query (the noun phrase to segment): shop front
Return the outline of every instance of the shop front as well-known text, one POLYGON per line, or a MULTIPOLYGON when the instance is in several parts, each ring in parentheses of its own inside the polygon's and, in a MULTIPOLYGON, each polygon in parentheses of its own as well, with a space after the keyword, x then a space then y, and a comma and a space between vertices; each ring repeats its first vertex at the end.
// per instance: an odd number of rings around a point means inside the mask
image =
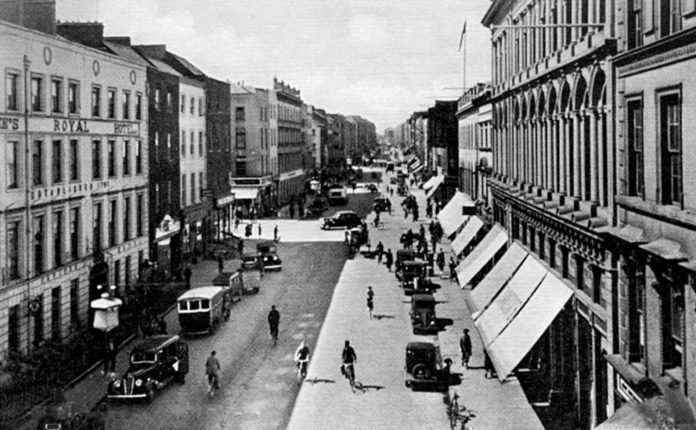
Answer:
POLYGON ((200 203, 186 207, 183 211, 182 224, 183 224, 182 239, 182 249, 184 260, 197 260, 200 255, 204 255, 207 249, 210 239, 205 227, 212 212, 212 204, 208 199, 200 203))
POLYGON ((212 230, 214 238, 219 240, 223 239, 224 233, 231 233, 232 229, 231 229, 233 218, 233 205, 235 201, 235 196, 230 193, 215 198, 214 205, 214 216, 212 222, 212 230))
POLYGON ((177 267, 179 263, 179 257, 181 239, 180 235, 181 229, 181 225, 179 220, 175 220, 171 215, 167 214, 158 225, 155 232, 154 260, 157 264, 157 268, 166 274, 171 275, 177 267))

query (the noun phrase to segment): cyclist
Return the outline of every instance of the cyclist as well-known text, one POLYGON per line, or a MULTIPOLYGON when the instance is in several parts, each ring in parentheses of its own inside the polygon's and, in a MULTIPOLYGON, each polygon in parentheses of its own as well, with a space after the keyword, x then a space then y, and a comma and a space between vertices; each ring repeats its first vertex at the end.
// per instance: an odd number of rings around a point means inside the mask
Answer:
POLYGON ((209 384, 208 392, 211 397, 215 394, 213 392, 219 388, 219 371, 221 367, 219 361, 216 356, 216 351, 212 351, 205 364, 205 370, 208 380, 208 386, 209 384))
POLYGON ((298 383, 306 376, 307 370, 307 364, 309 360, 310 353, 311 353, 310 349, 304 340, 303 340, 298 347, 295 352, 294 358, 297 363, 298 367, 298 383))
POLYGON ((342 367, 344 375, 348 378, 352 389, 355 382, 355 372, 354 365, 357 361, 357 357, 355 351, 350 345, 349 341, 346 339, 342 355, 342 367))

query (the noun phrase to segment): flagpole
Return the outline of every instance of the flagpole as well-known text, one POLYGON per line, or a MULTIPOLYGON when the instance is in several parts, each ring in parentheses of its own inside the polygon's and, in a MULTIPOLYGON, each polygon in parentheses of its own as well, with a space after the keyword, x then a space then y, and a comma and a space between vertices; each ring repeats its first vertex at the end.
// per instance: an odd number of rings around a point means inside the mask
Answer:
POLYGON ((463 94, 466 93, 466 27, 467 23, 465 19, 464 21, 460 38, 459 48, 463 53, 463 64, 462 77, 463 83, 462 87, 463 91, 463 94))

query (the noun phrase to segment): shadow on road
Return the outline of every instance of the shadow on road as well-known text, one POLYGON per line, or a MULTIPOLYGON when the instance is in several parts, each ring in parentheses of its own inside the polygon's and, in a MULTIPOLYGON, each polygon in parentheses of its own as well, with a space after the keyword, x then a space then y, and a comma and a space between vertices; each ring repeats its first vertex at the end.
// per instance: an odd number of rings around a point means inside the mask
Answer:
POLYGON ((396 317, 392 315, 374 314, 373 314, 372 318, 375 319, 379 320, 384 319, 392 319, 396 317))
POLYGON ((304 383, 309 383, 313 384, 318 383, 336 383, 336 380, 318 378, 314 377, 316 378, 309 378, 305 379, 304 383))

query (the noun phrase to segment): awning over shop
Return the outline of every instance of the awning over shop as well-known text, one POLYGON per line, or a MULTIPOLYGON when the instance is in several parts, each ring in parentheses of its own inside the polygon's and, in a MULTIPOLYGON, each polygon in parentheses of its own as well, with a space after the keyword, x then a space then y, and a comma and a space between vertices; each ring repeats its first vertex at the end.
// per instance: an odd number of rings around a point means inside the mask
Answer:
POLYGON ((547 272, 543 280, 514 318, 492 342, 486 347, 495 368, 500 382, 511 374, 536 343, 559 313, 573 294, 572 290, 565 285, 561 280, 552 273, 547 272))
POLYGON ((444 176, 442 175, 436 175, 427 180, 423 185, 423 189, 427 191, 428 190, 435 186, 439 183, 444 181, 444 176))
POLYGON ((489 263, 496 253, 497 253, 507 244, 508 236, 506 232, 501 226, 496 224, 486 235, 476 247, 457 267, 457 278, 460 285, 463 288, 470 283, 473 278, 489 263))
POLYGON ((230 190, 234 195, 236 200, 253 200, 257 198, 259 192, 258 188, 238 188, 234 187, 230 190))
POLYGON ((469 220, 451 244, 452 252, 458 257, 472 240, 478 233, 484 224, 482 220, 476 216, 468 217, 469 220))
POLYGON ((689 255, 683 252, 681 248, 681 244, 678 243, 665 238, 661 238, 643 245, 639 245, 640 248, 664 259, 669 261, 674 260, 688 260, 690 259, 689 255))
POLYGON ((461 192, 457 192, 450 200, 440 211, 437 216, 437 218, 441 225, 444 233, 448 237, 455 233, 465 221, 468 218, 462 214, 465 207, 475 208, 475 204, 467 195, 461 192))
POLYGON ((486 309, 477 316, 475 323, 481 335, 485 347, 490 346, 506 328, 529 299, 545 277, 547 273, 545 268, 535 258, 531 257, 526 260, 500 293, 486 309))
POLYGON ((420 171, 424 168, 424 166, 418 159, 416 162, 411 164, 409 167, 412 173, 416 173, 420 171))
POLYGON ((514 242, 492 269, 471 293, 471 304, 475 307, 471 311, 473 317, 476 318, 478 313, 483 310, 491 303, 502 288, 512 277, 526 258, 529 253, 516 242, 514 242))

